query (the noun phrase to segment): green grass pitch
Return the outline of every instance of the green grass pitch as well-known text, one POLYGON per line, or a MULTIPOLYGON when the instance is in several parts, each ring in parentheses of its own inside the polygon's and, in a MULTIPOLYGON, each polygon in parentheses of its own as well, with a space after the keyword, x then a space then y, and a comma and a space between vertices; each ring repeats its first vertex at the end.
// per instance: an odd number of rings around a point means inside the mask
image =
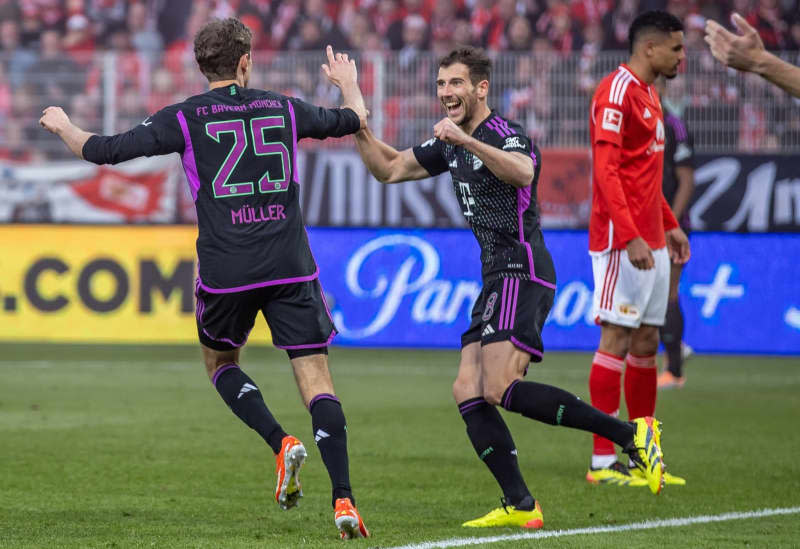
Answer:
MULTIPOLYGON (((301 404, 285 354, 269 348, 247 348, 241 364, 261 387, 269 406, 286 430, 305 440, 310 455, 302 476, 305 495, 299 508, 284 513, 272 500, 274 460, 262 440, 231 414, 209 383, 195 347, 107 347, 4 344, 0 364, 0 547, 48 548, 53 547, 339 547, 330 506, 330 485, 311 434, 310 417, 301 404)), ((693 357, 689 363, 687 387, 659 394, 657 415, 666 424, 662 441, 669 470, 688 479, 687 487, 668 486, 659 497, 645 489, 587 485, 584 478, 591 447, 590 435, 505 414, 518 448, 524 476, 544 510, 546 531, 800 505, 800 361, 795 358, 693 357)), ((497 506, 501 493, 471 447, 450 392, 458 357, 455 351, 355 350, 331 349, 332 373, 348 419, 352 484, 373 539, 348 542, 355 547, 381 547, 464 536, 487 536, 518 533, 512 529, 464 530, 460 524, 497 506)), ((672 528, 497 543, 490 547, 800 547, 800 514, 791 515, 672 528)), ((527 378, 561 386, 586 399, 590 354, 552 354, 530 371, 527 378)))

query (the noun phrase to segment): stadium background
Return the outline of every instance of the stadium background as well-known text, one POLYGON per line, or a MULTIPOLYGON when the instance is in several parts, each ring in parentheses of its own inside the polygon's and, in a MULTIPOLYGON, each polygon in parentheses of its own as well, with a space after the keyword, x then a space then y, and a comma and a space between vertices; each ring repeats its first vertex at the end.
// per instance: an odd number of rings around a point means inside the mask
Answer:
MULTIPOLYGON (((124 131, 161 107, 206 89, 191 54, 191 35, 210 17, 237 14, 256 32, 253 84, 330 106, 338 105, 338 93, 321 79, 322 47, 329 42, 354 53, 376 131, 394 145, 409 146, 427 138, 440 115, 433 82, 437 56, 459 41, 487 47, 495 60, 491 105, 523 124, 545 153, 540 192, 547 243, 554 256, 559 277, 556 303, 545 330, 546 357, 527 378, 565 388, 588 400, 587 373, 599 332, 588 317, 592 277, 585 243, 590 191, 587 110, 594 82, 626 58, 626 29, 638 11, 661 6, 683 17, 689 57, 665 97, 694 133, 697 153, 696 190, 691 211, 693 255, 681 283, 688 341, 699 353, 688 362, 684 389, 659 393, 657 413, 666 425, 664 444, 670 470, 689 479, 686 487, 669 487, 657 498, 644 491, 589 486, 583 479, 592 437, 566 429, 551 429, 507 413, 522 468, 548 518, 542 535, 560 539, 512 540, 508 529, 493 530, 505 547, 796 547, 800 535, 796 422, 800 401, 800 103, 758 79, 723 70, 709 55, 701 38, 705 16, 725 21, 734 7, 758 27, 768 47, 796 64, 800 59, 800 12, 797 1, 381 0, 215 0, 0 0, 0 426, 0 547, 332 547, 328 476, 314 448, 304 469, 305 497, 300 508, 284 514, 270 500, 272 458, 255 435, 231 416, 204 377, 193 325, 194 211, 178 157, 142 159, 110 168, 75 161, 59 141, 36 125, 43 106, 61 104, 79 125, 102 134, 124 131), (614 533, 635 522, 677 518, 677 522, 614 533)), ((337 391, 346 409, 351 468, 359 506, 375 538, 354 545, 386 547, 469 535, 458 525, 485 512, 500 493, 471 449, 449 391, 459 356, 454 348, 478 286, 477 245, 464 224, 448 176, 387 187, 370 178, 347 138, 331 142, 302 141, 299 165, 304 213, 325 288, 342 332, 330 357, 337 391)), ((242 359, 286 430, 310 441, 308 414, 298 401, 285 353, 273 348, 261 320, 242 359)))
MULTIPOLYGON (((0 338, 7 341, 194 342, 191 285, 195 213, 177 155, 99 167, 74 160, 61 142, 37 126, 39 114, 46 105, 62 105, 79 126, 104 135, 126 130, 160 108, 206 88, 193 59, 191 37, 207 18, 239 15, 254 31, 254 87, 269 88, 327 106, 337 105, 338 91, 324 81, 319 67, 325 43, 354 52, 376 133, 401 148, 426 140, 441 112, 432 86, 437 57, 458 42, 486 46, 494 60, 490 104, 523 125, 542 149, 545 167, 539 189, 543 225, 558 268, 559 294, 544 336, 548 350, 592 349, 597 334, 590 317, 591 277, 584 232, 590 208, 590 166, 586 112, 595 82, 626 58, 626 27, 641 8, 666 7, 685 20, 688 59, 668 88, 665 101, 684 118, 695 140, 697 186, 690 212, 694 253, 682 283, 688 342, 700 352, 800 353, 800 296, 796 258, 800 225, 800 103, 758 78, 725 70, 712 59, 701 38, 705 16, 725 20, 731 8, 740 9, 761 32, 768 46, 796 63, 800 41, 798 2, 593 2, 364 0, 345 2, 305 1, 127 2, 108 0, 31 0, 0 3, 0 213, 4 264, 0 274, 0 338), (740 318, 761 318, 742 334, 740 318)), ((447 175, 397 186, 383 186, 369 176, 348 139, 302 143, 299 165, 304 213, 315 248, 325 286, 342 332, 337 345, 455 347, 479 287, 475 243, 466 228, 447 175)), ((252 342, 269 341, 261 323, 252 342)))

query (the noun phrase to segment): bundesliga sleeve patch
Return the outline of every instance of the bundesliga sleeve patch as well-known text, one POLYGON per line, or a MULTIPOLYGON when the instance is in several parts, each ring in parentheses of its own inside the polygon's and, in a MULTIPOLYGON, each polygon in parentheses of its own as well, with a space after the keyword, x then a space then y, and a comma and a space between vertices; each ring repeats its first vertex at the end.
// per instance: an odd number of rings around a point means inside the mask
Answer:
POLYGON ((621 111, 611 108, 605 108, 604 110, 601 128, 618 133, 620 133, 623 114, 621 111))

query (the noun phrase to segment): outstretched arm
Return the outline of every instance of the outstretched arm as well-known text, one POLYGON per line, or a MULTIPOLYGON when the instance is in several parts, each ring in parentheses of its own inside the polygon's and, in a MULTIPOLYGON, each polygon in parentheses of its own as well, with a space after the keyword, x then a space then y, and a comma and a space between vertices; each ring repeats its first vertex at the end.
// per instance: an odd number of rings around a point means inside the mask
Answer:
POLYGON ((75 156, 83 160, 83 147, 88 140, 93 134, 85 131, 72 123, 62 108, 53 106, 45 108, 39 122, 42 127, 61 138, 75 156))
POLYGON ((400 151, 378 139, 368 127, 355 134, 355 141, 361 157, 368 169, 376 179, 384 183, 396 183, 404 181, 421 179, 429 177, 429 173, 418 161, 411 149, 400 151))
POLYGON ((706 34, 705 40, 709 45, 713 56, 726 65, 742 71, 755 73, 760 75, 770 82, 778 86, 795 97, 800 97, 800 68, 782 60, 765 49, 763 42, 755 29, 738 13, 733 13, 731 19, 739 34, 732 33, 713 20, 708 20, 705 29, 706 34))
POLYGON ((59 136, 77 157, 96 164, 115 164, 138 157, 168 154, 174 152, 183 153, 185 144, 183 135, 179 129, 175 113, 164 109, 150 117, 141 124, 125 132, 110 136, 101 136, 87 132, 73 124, 60 107, 47 107, 39 122, 44 128, 59 136))

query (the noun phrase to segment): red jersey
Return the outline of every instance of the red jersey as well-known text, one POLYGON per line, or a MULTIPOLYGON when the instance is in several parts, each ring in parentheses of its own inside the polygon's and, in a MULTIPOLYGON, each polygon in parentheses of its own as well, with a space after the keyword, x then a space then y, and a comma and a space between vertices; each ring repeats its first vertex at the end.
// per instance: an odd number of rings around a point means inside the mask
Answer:
POLYGON ((665 141, 665 130, 659 97, 654 87, 645 83, 624 64, 600 82, 593 97, 590 112, 590 133, 593 161, 593 193, 589 232, 589 247, 591 252, 600 252, 612 249, 624 249, 630 240, 641 236, 653 250, 666 246, 665 231, 678 226, 662 191, 663 160, 665 141))

